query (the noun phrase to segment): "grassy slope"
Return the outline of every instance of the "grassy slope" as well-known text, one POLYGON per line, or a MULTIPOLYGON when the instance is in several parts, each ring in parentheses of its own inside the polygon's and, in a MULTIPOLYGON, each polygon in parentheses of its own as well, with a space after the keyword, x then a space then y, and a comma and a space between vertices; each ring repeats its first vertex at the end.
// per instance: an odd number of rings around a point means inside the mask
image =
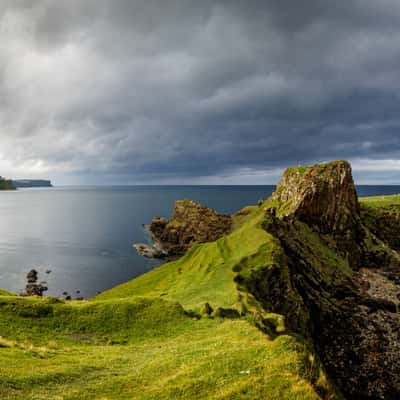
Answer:
POLYGON ((134 280, 110 290, 89 301, 64 302, 53 299, 23 298, 0 295, 0 375, 0 399, 264 399, 319 399, 315 386, 325 389, 334 396, 313 356, 301 339, 285 333, 273 338, 260 332, 245 318, 191 318, 182 309, 199 311, 207 300, 214 309, 220 307, 240 309, 246 293, 241 293, 234 282, 235 271, 271 263, 276 249, 274 239, 260 227, 263 217, 263 207, 249 207, 235 217, 236 228, 232 234, 216 242, 196 246, 181 259, 164 265, 134 280))
MULTIPOLYGON (((367 197, 361 199, 361 213, 364 224, 374 235, 387 244, 394 250, 400 251, 400 195, 391 195, 387 196, 367 197)), ((377 254, 382 252, 382 245, 377 245, 375 252, 377 254)))
POLYGON ((360 198, 361 205, 365 205, 363 206, 378 208, 394 206, 400 206, 400 194, 395 194, 397 195, 375 196, 360 198))
POLYGON ((235 267, 250 257, 257 255, 265 245, 270 246, 264 253, 266 258, 264 262, 268 262, 268 256, 273 245, 273 238, 264 230, 260 226, 263 217, 260 207, 247 207, 249 214, 244 217, 239 215, 236 219, 237 227, 232 234, 222 238, 215 242, 196 245, 183 257, 176 261, 168 263, 150 272, 124 284, 118 286, 97 296, 96 299, 113 299, 134 296, 154 296, 180 302, 187 309, 193 309, 198 311, 206 301, 210 303, 212 307, 239 307, 238 300, 239 293, 234 280, 235 275, 233 271, 235 267))

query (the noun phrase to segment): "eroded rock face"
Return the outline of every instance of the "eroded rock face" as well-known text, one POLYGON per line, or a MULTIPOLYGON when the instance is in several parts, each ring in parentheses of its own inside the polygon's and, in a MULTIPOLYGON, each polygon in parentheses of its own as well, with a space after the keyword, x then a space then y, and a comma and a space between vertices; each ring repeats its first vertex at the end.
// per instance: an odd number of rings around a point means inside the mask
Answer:
POLYGON ((158 249, 167 254, 170 259, 184 254, 194 243, 202 243, 214 241, 226 234, 231 230, 232 220, 230 216, 220 214, 209 208, 191 200, 176 200, 172 217, 169 219, 158 217, 154 217, 149 228, 158 249))
POLYGON ((347 161, 335 161, 335 162, 307 167, 292 167, 287 170, 278 184, 272 199, 278 202, 280 213, 287 216, 291 215, 308 224, 317 226, 324 232, 344 231, 352 226, 359 217, 360 210, 350 165, 347 161))
POLYGON ((305 336, 310 335, 324 365, 330 376, 340 389, 346 399, 400 399, 400 324, 399 303, 400 287, 386 277, 386 266, 373 270, 361 268, 358 272, 346 269, 346 260, 340 257, 332 258, 337 252, 331 250, 335 242, 305 226, 303 222, 269 217, 264 227, 279 240, 284 251, 288 280, 281 280, 279 284, 283 289, 265 294, 255 293, 260 301, 274 303, 273 311, 285 314, 288 326, 293 330, 305 336), (292 293, 291 299, 287 293, 292 293))
MULTIPOLYGON (((285 314, 289 327, 305 336, 310 335, 327 370, 347 399, 400 399, 400 256, 390 244, 398 243, 388 234, 383 235, 378 228, 375 235, 363 222, 365 218, 361 218, 350 166, 347 162, 340 161, 318 166, 289 169, 281 180, 273 197, 273 203, 277 205, 277 212, 266 212, 264 228, 279 240, 284 256, 279 269, 288 271, 275 277, 280 281, 261 285, 262 278, 258 277, 254 286, 265 290, 252 290, 257 299, 276 312, 285 314), (270 286, 282 288, 277 291, 271 291, 270 286)), ((370 221, 371 228, 380 225, 370 221)))

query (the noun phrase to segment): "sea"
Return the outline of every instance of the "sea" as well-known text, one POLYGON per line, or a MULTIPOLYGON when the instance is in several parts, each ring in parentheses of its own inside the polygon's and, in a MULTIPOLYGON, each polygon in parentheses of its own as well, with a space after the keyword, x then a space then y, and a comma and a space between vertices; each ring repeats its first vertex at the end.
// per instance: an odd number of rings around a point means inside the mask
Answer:
MULTIPOLYGON (((160 265, 160 261, 140 257, 132 247, 134 243, 148 243, 150 239, 143 225, 148 224, 154 215, 170 217, 176 199, 192 199, 225 214, 230 214, 247 205, 256 204, 259 199, 269 197, 275 186, 156 186, 66 187, 20 189, 16 191, 0 191, 0 287, 15 293, 21 293, 26 283, 26 274, 32 269, 39 271, 39 280, 47 282, 48 290, 45 294, 62 297, 68 295, 74 298, 82 297, 89 298, 101 292, 140 275, 160 265)), ((400 186, 357 186, 358 196, 386 195, 400 193, 400 186)))

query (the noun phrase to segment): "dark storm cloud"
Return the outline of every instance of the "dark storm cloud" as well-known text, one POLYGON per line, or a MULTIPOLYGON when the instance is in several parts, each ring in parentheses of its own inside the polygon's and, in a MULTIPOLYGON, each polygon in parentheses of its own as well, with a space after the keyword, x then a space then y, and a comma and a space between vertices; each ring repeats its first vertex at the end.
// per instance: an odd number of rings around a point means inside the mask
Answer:
POLYGON ((399 105, 400 87, 400 3, 396 0, 356 0, 340 2, 310 0, 301 4, 286 0, 254 1, 222 1, 38 0, 2 0, 0 8, 0 168, 3 175, 52 175, 62 181, 171 182, 200 182, 255 183, 273 182, 283 167, 293 164, 321 161, 333 158, 348 158, 355 162, 356 177, 364 181, 382 179, 395 182, 400 165, 399 105))

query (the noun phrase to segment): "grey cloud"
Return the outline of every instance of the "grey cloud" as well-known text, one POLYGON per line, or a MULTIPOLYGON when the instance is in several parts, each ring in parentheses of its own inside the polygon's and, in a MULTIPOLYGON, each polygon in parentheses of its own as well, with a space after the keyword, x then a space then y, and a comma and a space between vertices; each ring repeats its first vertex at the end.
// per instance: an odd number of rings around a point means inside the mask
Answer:
MULTIPOLYGON (((353 0, 343 3, 313 0, 300 5, 286 0, 254 1, 185 1, 71 0, 5 1, 0 6, 0 106, 0 168, 11 174, 50 175, 71 181, 116 179, 122 182, 162 182, 166 179, 187 181, 237 175, 237 183, 241 183, 242 171, 253 171, 255 175, 278 170, 287 165, 341 158, 372 160, 392 160, 400 157, 399 120, 398 116, 400 71, 400 6, 396 0, 353 0)), ((395 182, 397 175, 389 169, 381 173, 395 182)), ((371 172, 359 173, 366 180, 371 172)))

